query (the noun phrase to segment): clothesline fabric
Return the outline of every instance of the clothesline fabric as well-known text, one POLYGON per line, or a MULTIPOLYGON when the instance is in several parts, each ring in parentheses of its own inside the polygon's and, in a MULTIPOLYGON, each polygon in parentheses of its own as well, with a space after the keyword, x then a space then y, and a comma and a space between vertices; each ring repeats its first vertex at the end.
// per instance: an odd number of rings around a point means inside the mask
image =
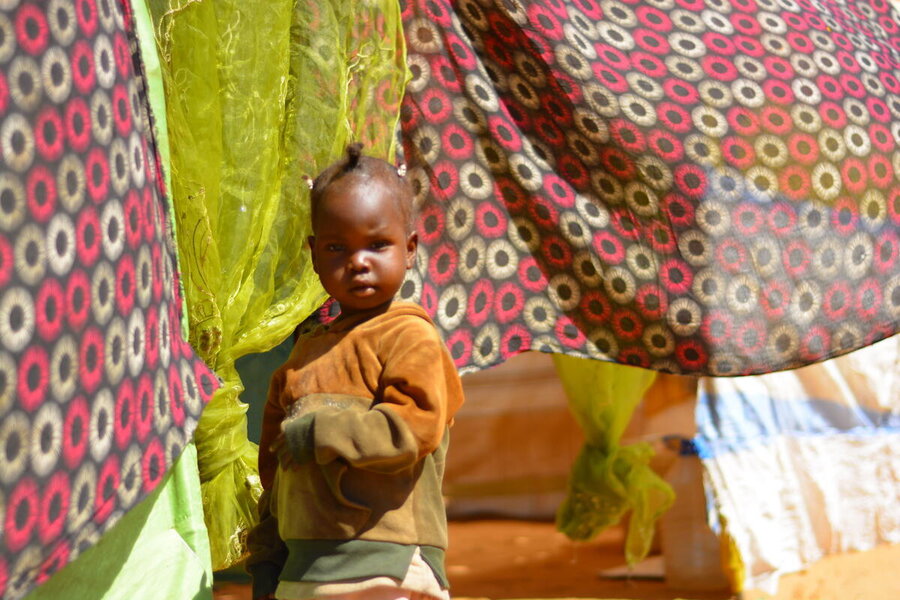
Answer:
POLYGON ((557 0, 510 2, 411 0, 404 3, 403 18, 412 74, 401 110, 402 136, 420 211, 419 267, 400 295, 419 300, 434 317, 460 370, 478 370, 530 349, 612 361, 675 373, 729 376, 789 369, 845 353, 897 333, 900 328, 900 275, 897 267, 900 218, 900 15, 887 0, 557 0))
POLYGON ((219 383, 181 334, 181 302, 165 192, 147 100, 142 64, 129 3, 61 0, 49 3, 4 3, 0 11, 0 381, 0 598, 19 599, 93 545, 129 510, 155 490, 190 440, 204 406, 219 383))

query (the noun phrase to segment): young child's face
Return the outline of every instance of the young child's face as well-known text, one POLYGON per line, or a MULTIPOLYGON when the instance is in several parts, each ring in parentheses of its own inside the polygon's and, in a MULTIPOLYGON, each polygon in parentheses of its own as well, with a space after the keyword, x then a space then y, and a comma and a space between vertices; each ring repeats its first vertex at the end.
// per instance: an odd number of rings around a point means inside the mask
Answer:
POLYGON ((337 180, 326 188, 320 202, 309 241, 314 269, 327 292, 339 302, 343 315, 380 308, 386 308, 402 284, 406 270, 412 267, 417 245, 417 235, 408 231, 407 223, 390 187, 375 179, 364 179, 351 175, 337 180))

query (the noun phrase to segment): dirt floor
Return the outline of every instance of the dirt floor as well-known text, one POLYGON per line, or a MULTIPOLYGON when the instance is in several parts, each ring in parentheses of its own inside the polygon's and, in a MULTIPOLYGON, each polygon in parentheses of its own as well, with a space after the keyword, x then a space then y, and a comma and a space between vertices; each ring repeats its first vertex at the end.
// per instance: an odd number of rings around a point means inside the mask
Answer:
MULTIPOLYGON (((663 581, 634 578, 611 579, 600 576, 600 572, 623 565, 621 529, 612 529, 590 543, 574 543, 556 531, 552 523, 510 520, 451 521, 447 569, 455 599, 468 598, 510 599, 515 598, 583 598, 637 600, 727 600, 733 597, 730 593, 690 592, 669 589, 663 581)), ((880 547, 868 552, 825 558, 806 572, 783 577, 776 600, 895 600, 900 597, 900 579, 897 575, 897 567, 900 563, 900 545, 880 547)), ((214 593, 215 600, 251 600, 249 586, 236 571, 217 577, 214 593)), ((740 600, 764 600, 765 594, 745 593, 740 600)))

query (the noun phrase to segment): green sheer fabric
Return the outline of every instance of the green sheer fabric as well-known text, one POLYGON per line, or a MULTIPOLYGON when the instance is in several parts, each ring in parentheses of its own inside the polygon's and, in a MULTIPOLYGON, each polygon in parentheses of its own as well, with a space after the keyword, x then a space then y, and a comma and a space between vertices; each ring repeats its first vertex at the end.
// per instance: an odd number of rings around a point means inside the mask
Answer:
POLYGON ((239 398, 243 387, 234 365, 239 356, 272 348, 325 299, 313 273, 305 246, 309 230, 308 191, 301 176, 315 173, 339 156, 349 141, 363 141, 367 153, 392 158, 399 103, 408 77, 398 3, 393 1, 352 0, 215 0, 149 0, 166 88, 168 131, 171 142, 171 187, 179 236, 179 252, 193 346, 224 381, 205 411, 196 434, 204 507, 215 569, 223 569, 243 558, 245 532, 253 524, 260 487, 256 466, 257 447, 246 438, 246 404, 239 398))
POLYGON ((567 394, 571 411, 585 433, 586 441, 572 469, 567 497, 557 512, 557 528, 574 540, 589 540, 604 529, 617 523, 627 512, 631 511, 625 547, 625 557, 628 564, 635 564, 647 556, 653 536, 655 522, 674 500, 674 494, 670 486, 650 469, 648 464, 653 452, 649 444, 643 442, 620 447, 621 437, 636 407, 656 376, 656 372, 602 361, 554 355, 554 362, 567 394))

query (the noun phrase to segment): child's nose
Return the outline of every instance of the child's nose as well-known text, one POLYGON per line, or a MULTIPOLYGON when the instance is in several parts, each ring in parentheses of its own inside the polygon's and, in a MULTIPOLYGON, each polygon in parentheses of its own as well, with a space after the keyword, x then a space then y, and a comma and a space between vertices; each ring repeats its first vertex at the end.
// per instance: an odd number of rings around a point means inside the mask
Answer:
POLYGON ((367 256, 365 252, 355 252, 350 255, 349 266, 352 270, 358 272, 368 270, 369 265, 367 256))

